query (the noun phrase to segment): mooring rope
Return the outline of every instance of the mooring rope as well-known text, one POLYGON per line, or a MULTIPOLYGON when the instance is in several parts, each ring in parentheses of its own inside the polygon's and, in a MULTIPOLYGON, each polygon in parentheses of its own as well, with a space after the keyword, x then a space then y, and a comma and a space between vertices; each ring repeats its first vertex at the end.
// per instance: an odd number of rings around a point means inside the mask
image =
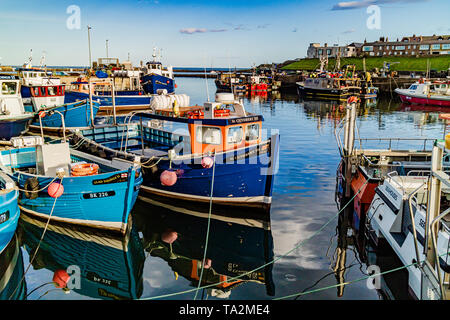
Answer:
MULTIPOLYGON (((32 264, 33 263, 39 249, 45 235, 53 213, 58 197, 55 197, 49 216, 40 239, 38 245, 35 250, 31 259, 21 279, 18 283, 15 289, 11 295, 10 294, 9 301, 12 297, 16 292, 20 285, 23 281, 32 264)), ((62 185, 62 184, 64 177, 62 175, 60 185, 57 190, 57 192, 62 185)))
POLYGON ((308 238, 301 241, 295 246, 290 250, 284 254, 264 264, 259 267, 235 277, 216 283, 193 289, 190 289, 173 293, 156 296, 138 299, 141 300, 151 300, 169 297, 188 293, 200 290, 201 289, 213 287, 224 283, 228 281, 232 281, 240 279, 245 276, 257 271, 282 259, 287 256, 291 253, 299 248, 317 235, 338 216, 352 202, 365 186, 370 181, 366 179, 366 181, 358 190, 350 200, 332 217, 315 232, 308 238))
MULTIPOLYGON (((326 290, 343 286, 355 283, 366 280, 372 278, 378 277, 383 275, 395 272, 401 270, 406 269, 412 266, 416 266, 420 263, 419 262, 415 262, 410 264, 395 268, 382 272, 363 277, 338 284, 325 287, 317 289, 304 292, 296 293, 294 294, 276 298, 272 299, 275 300, 280 300, 310 294, 326 290)), ((450 254, 450 252, 448 252, 441 255, 439 255, 439 257, 450 254)))
POLYGON ((206 235, 205 245, 202 263, 201 265, 201 269, 200 276, 197 288, 197 290, 195 293, 194 300, 196 300, 198 292, 199 292, 201 285, 204 270, 204 266, 206 262, 206 257, 208 246, 209 240, 210 226, 212 210, 213 196, 214 185, 215 171, 216 162, 215 159, 215 155, 214 153, 214 157, 212 177, 210 195, 210 200, 208 218, 207 228, 206 235))

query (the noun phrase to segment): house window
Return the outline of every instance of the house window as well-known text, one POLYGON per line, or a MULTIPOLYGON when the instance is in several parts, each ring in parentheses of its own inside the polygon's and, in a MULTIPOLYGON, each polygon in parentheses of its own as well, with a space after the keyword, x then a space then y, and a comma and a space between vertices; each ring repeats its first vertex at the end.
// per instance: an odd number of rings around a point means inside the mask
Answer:
POLYGON ((220 128, 215 127, 199 126, 196 130, 196 138, 197 142, 204 144, 220 145, 221 143, 221 132, 220 128))
POLYGON ((439 50, 441 45, 439 44, 433 44, 432 47, 433 50, 439 50))
POLYGON ((442 49, 450 49, 450 44, 442 44, 442 49))
POLYGON ((396 46, 396 48, 394 49, 399 50, 405 50, 405 46, 396 46))
POLYGON ((420 45, 419 50, 429 50, 430 46, 428 45, 420 45))

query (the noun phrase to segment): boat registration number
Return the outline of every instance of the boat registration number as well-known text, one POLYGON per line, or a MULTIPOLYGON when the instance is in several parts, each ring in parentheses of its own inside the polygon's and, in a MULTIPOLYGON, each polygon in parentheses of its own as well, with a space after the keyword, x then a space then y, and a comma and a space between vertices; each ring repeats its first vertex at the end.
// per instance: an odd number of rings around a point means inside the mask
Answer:
POLYGON ((7 221, 8 219, 9 221, 9 215, 10 215, 9 211, 7 211, 1 214, 0 215, 0 224, 1 224, 7 221))
POLYGON ((86 199, 95 199, 109 197, 116 195, 114 191, 108 191, 106 192, 101 192, 87 193, 83 194, 83 198, 86 199))

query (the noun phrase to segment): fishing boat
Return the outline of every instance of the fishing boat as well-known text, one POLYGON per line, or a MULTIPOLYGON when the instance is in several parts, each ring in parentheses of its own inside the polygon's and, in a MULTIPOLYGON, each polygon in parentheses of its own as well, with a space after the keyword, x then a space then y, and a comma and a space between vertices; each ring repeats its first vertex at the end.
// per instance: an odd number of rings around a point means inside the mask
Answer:
POLYGON ((348 65, 343 71, 329 72, 323 71, 322 69, 318 72, 313 72, 301 82, 297 82, 297 91, 300 96, 308 98, 316 98, 330 100, 346 100, 352 96, 356 96, 362 99, 371 99, 377 97, 378 88, 372 86, 369 81, 360 79, 356 71, 356 66, 352 65, 348 65))
MULTIPOLYGON (((342 122, 343 126, 338 125, 335 132, 340 152, 343 157, 338 166, 336 176, 337 181, 336 200, 340 203, 344 203, 354 196, 352 221, 354 230, 360 231, 363 236, 365 225, 369 208, 375 195, 375 189, 382 184, 387 174, 394 171, 401 175, 417 175, 431 169, 432 146, 435 139, 410 138, 375 138, 356 137, 355 126, 357 105, 353 103, 347 106, 346 115, 342 122), (340 131, 344 129, 344 143, 340 131)), ((443 165, 450 169, 450 163, 447 158, 443 165)))
POLYGON ((33 68, 30 64, 25 68, 20 68, 17 70, 21 81, 21 95, 24 100, 24 104, 30 104, 32 96, 30 88, 36 86, 57 85, 61 85, 61 79, 56 77, 49 76, 45 70, 41 68, 33 68))
POLYGON ((31 104, 25 105, 25 109, 39 115, 31 124, 31 129, 36 130, 40 129, 41 124, 48 131, 70 128, 84 128, 92 126, 95 118, 99 110, 100 104, 96 101, 90 103, 88 99, 71 103, 64 103, 65 99, 65 85, 34 85, 29 87, 31 98, 31 104))
POLYGON ((345 100, 353 94, 349 87, 345 85, 341 85, 341 78, 323 77, 308 77, 302 82, 297 82, 298 94, 303 97, 310 98, 318 98, 330 100, 345 100))
POLYGON ((226 73, 222 72, 216 75, 215 84, 218 92, 246 93, 248 90, 248 84, 245 75, 238 75, 235 73, 230 72, 226 73))
POLYGON ((413 298, 423 300, 450 299, 450 291, 446 282, 450 274, 450 214, 450 208, 448 199, 450 195, 450 180, 442 165, 442 157, 446 148, 438 146, 443 142, 437 142, 433 149, 433 160, 432 175, 429 170, 421 176, 398 175, 396 172, 388 174, 382 185, 376 188, 372 204, 368 212, 368 234, 377 247, 382 241, 390 246, 397 255, 408 272, 408 285, 410 293, 413 298))
POLYGON ((264 208, 268 210, 272 201, 273 176, 278 170, 279 135, 275 134, 267 139, 263 138, 262 124, 263 116, 249 113, 240 102, 235 100, 233 94, 217 93, 215 102, 207 102, 202 106, 156 109, 152 112, 134 114, 138 122, 121 126, 106 126, 73 132, 71 144, 85 146, 88 150, 90 143, 105 153, 107 158, 120 156, 130 160, 139 154, 144 170, 144 179, 140 195, 149 197, 173 204, 209 208, 211 201, 215 208, 222 206, 227 207, 249 207, 248 214, 252 212, 251 208, 258 209, 264 208), (214 186, 212 182, 214 176, 214 186))
POLYGON ((65 95, 65 103, 73 103, 89 99, 91 99, 99 104, 99 116, 111 114, 114 112, 121 113, 127 113, 138 110, 148 110, 152 99, 152 96, 139 89, 133 90, 116 90, 112 79, 108 78, 97 78, 95 77, 90 79, 84 78, 79 78, 68 86, 65 95))
POLYGON ((142 70, 143 74, 141 77, 141 84, 143 89, 146 94, 151 95, 157 94, 161 93, 168 94, 174 93, 176 87, 175 83, 174 78, 173 68, 171 66, 163 67, 162 63, 158 60, 162 59, 160 54, 157 60, 156 49, 154 47, 154 51, 152 56, 153 60, 146 63, 142 70))
POLYGON ((0 75, 0 140, 8 140, 12 137, 19 136, 27 131, 30 123, 34 117, 34 113, 26 112, 23 104, 20 92, 20 79, 16 76, 12 76, 0 75))
MULTIPOLYGON (((118 236, 106 231, 94 230, 79 226, 65 226, 52 221, 48 225, 43 221, 25 215, 22 220, 20 229, 24 247, 29 255, 38 252, 32 264, 34 270, 46 270, 50 272, 42 272, 40 279, 43 283, 52 281, 56 282, 57 287, 62 289, 77 299, 88 297, 105 300, 127 300, 140 298, 143 292, 143 270, 145 258, 141 240, 133 224, 124 236, 118 236), (41 236, 46 228, 45 237, 41 240, 41 236), (69 274, 73 274, 69 282, 69 274)), ((37 291, 29 298, 34 299, 45 291, 45 287, 42 291, 37 291)))
POLYGON ((20 195, 19 206, 22 212, 42 219, 83 225, 125 233, 128 222, 129 214, 136 200, 142 180, 142 176, 138 165, 132 162, 125 162, 119 159, 105 160, 70 148, 65 136, 57 143, 44 143, 44 138, 39 136, 33 136, 14 139, 11 146, 0 152, 0 167, 20 187, 20 195))
POLYGON ((433 82, 422 79, 413 84, 407 89, 402 89, 398 88, 394 90, 399 96, 402 102, 411 104, 428 105, 444 107, 450 107, 450 81, 435 81, 433 82))
POLYGON ((233 290, 245 283, 252 283, 265 286, 267 295, 275 296, 275 286, 272 273, 273 267, 273 240, 270 223, 260 223, 246 219, 246 214, 240 210, 235 214, 227 217, 216 215, 213 209, 210 222, 210 230, 214 230, 208 240, 205 260, 205 235, 208 225, 208 216, 192 211, 188 212, 169 209, 163 209, 138 200, 133 216, 133 221, 143 236, 143 243, 144 249, 150 256, 164 260, 176 274, 188 280, 191 286, 197 287, 201 279, 201 286, 209 286, 208 294, 217 298, 229 298, 233 290))
POLYGON ((18 237, 14 236, 4 250, 0 254, 0 300, 24 300, 27 293, 27 285, 23 278, 24 274, 24 265, 23 256, 18 237))
POLYGON ((18 203, 19 192, 13 180, 9 176, 4 173, 0 171, 0 253, 5 249, 13 237, 17 227, 20 214, 18 203))

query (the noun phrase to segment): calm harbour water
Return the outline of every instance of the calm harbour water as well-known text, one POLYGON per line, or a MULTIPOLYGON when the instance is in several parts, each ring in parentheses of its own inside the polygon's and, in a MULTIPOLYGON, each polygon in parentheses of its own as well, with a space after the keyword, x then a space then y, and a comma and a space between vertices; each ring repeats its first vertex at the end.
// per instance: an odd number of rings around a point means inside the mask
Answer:
MULTIPOLYGON (((332 270, 336 260, 337 232, 337 206, 335 202, 336 171, 340 158, 335 138, 335 128, 343 114, 342 107, 333 102, 301 101, 295 93, 248 97, 244 98, 246 110, 264 115, 264 128, 278 130, 281 137, 279 171, 275 178, 269 226, 259 221, 211 221, 207 258, 211 258, 211 266, 203 275, 211 284, 228 280, 223 284, 199 291, 197 296, 193 290, 197 287, 193 266, 203 257, 207 218, 155 207, 145 202, 138 202, 133 214, 133 229, 126 239, 115 238, 71 228, 50 227, 41 243, 33 264, 26 273, 24 282, 19 287, 29 299, 81 299, 110 298, 208 299, 263 300, 283 297, 297 293, 337 285, 337 277, 332 270), (55 269, 64 269, 74 265, 80 267, 82 276, 80 287, 66 294, 50 285, 55 269), (169 230, 177 231, 178 238, 171 247, 159 241, 161 234, 169 230), (244 277, 244 281, 233 281, 231 276, 255 269, 273 260, 277 261, 244 277), (331 218, 330 223, 316 234, 331 218)), ((437 113, 401 105, 394 97, 363 108, 357 119, 360 137, 403 137, 442 138, 443 126, 437 113)), ((21 275, 28 268, 30 259, 39 241, 45 223, 36 224, 24 220, 17 232, 17 239, 21 246, 16 259, 15 274, 7 285, 14 288, 18 286, 21 275)), ((366 280, 346 285, 341 295, 336 287, 305 295, 297 299, 382 299, 382 292, 367 287, 366 280)), ((191 98, 191 104, 201 104, 208 98, 204 79, 177 78, 178 93, 187 93, 191 98)), ((342 279, 350 281, 366 276, 367 265, 361 262, 351 243, 346 252, 346 269, 342 279)), ((400 291, 398 297, 402 297, 403 284, 384 283, 387 292, 400 291)), ((215 92, 214 81, 209 79, 208 91, 212 99, 215 92)), ((391 266, 395 261, 384 256, 383 260, 391 266)), ((388 277, 384 280, 388 282, 394 277, 388 277)))

